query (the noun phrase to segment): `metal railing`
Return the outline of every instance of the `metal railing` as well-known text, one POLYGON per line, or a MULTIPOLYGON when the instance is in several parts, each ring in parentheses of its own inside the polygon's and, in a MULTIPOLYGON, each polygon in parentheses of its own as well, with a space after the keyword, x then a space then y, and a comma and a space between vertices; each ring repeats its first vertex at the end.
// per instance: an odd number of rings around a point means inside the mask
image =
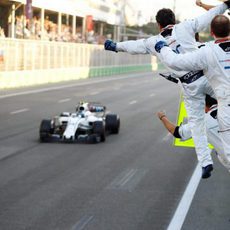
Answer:
POLYGON ((34 70, 57 69, 65 69, 79 67, 104 67, 119 66, 142 65, 151 64, 152 60, 150 55, 130 55, 123 53, 116 53, 105 51, 102 45, 98 45, 74 43, 53 42, 47 41, 28 40, 18 39, 0 38, 0 48, 3 52, 3 56, 4 60, 1 64, 1 71, 13 71, 34 70))

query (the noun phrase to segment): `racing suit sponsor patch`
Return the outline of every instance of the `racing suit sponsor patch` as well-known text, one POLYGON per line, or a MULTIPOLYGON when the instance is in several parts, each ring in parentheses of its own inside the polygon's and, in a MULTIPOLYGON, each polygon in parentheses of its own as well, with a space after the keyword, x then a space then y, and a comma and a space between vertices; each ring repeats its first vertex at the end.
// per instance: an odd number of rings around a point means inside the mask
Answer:
POLYGON ((195 81, 201 77, 204 76, 203 70, 199 70, 201 71, 191 71, 183 76, 179 78, 181 82, 181 83, 185 83, 189 84, 195 81))
POLYGON ((220 43, 219 46, 224 52, 230 52, 230 42, 223 42, 225 43, 220 43))

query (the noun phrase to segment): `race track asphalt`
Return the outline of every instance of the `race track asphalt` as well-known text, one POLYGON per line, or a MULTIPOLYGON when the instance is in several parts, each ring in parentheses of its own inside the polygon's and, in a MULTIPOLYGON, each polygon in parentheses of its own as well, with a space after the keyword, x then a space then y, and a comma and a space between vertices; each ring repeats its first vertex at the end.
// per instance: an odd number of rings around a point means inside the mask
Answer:
MULTIPOLYGON (((155 114, 158 110, 166 110, 168 116, 172 121, 176 121, 180 93, 179 86, 158 77, 157 73, 142 73, 98 78, 10 90, 0 91, 0 229, 5 230, 106 230, 156 230, 167 229, 173 215, 197 164, 195 152, 193 148, 179 148, 172 146, 172 138, 162 126, 155 114), (76 105, 80 100, 89 101, 97 101, 106 105, 108 110, 120 115, 121 123, 120 134, 108 136, 105 143, 94 144, 40 143, 38 139, 39 126, 42 119, 51 117, 64 111, 74 111, 76 105)), ((215 169, 211 178, 200 182, 182 229, 187 230, 215 230, 230 230, 229 173, 218 163, 215 157, 215 169)))

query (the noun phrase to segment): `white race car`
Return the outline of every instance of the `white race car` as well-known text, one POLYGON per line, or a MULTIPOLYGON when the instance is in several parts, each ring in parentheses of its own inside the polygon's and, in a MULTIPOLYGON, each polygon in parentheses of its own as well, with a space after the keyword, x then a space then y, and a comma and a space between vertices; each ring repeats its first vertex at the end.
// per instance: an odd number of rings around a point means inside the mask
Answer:
POLYGON ((64 112, 59 115, 51 119, 45 119, 41 121, 39 133, 41 142, 48 142, 56 140, 69 141, 85 141, 93 143, 104 142, 107 134, 118 134, 120 127, 120 117, 116 114, 106 114, 106 107, 100 104, 95 102, 80 102, 76 108, 76 112, 64 112))

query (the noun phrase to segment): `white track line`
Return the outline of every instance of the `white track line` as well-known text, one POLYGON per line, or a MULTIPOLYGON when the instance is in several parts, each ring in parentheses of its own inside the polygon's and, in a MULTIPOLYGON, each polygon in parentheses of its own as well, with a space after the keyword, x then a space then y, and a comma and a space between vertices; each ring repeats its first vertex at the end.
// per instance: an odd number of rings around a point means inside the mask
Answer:
POLYGON ((134 101, 129 102, 130 105, 135 104, 138 102, 136 100, 132 100, 134 101))
POLYGON ((25 109, 22 109, 10 112, 11 115, 25 112, 29 110, 28 108, 23 108, 25 109))
POLYGON ((93 92, 91 92, 90 95, 96 95, 100 93, 97 91, 93 92))
POLYGON ((167 133, 167 135, 162 139, 164 143, 165 142, 171 139, 172 138, 172 134, 171 133, 167 133))
POLYGON ((87 225, 93 220, 94 216, 85 216, 79 220, 71 229, 72 230, 83 230, 86 226, 87 225))
POLYGON ((70 98, 65 98, 67 99, 62 99, 58 101, 58 103, 62 103, 67 102, 71 100, 70 98))
POLYGON ((198 186, 201 179, 201 168, 199 164, 198 163, 189 182, 183 195, 171 221, 167 229, 168 230, 179 230, 181 229, 187 214, 191 204, 196 191, 198 186))
MULTIPOLYGON (((103 82, 116 81, 118 80, 138 78, 141 76, 137 74, 138 75, 130 75, 122 77, 114 77, 106 79, 99 79, 99 78, 93 81, 87 82, 82 82, 72 83, 65 85, 57 86, 53 86, 40 89, 28 90, 23 92, 11 93, 4 95, 0 95, 0 99, 1 99, 18 96, 31 94, 35 94, 43 92, 58 90, 64 89, 67 88, 72 88, 77 86, 81 86, 95 84, 99 84, 103 82)), ((146 73, 144 76, 147 76, 151 73, 146 73)), ((143 76, 143 73, 142 75, 143 76)))

